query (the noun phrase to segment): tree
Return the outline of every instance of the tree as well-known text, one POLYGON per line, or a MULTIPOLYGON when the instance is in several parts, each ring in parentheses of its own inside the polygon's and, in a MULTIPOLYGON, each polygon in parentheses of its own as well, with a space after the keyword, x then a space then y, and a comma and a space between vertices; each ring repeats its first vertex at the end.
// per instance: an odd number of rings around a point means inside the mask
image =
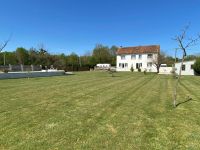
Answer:
POLYGON ((29 55, 29 60, 31 65, 35 65, 40 64, 39 61, 39 52, 34 48, 30 48, 29 53, 28 51, 29 55))
POLYGON ((17 64, 17 60, 15 52, 5 52, 6 60, 6 64, 8 65, 9 64, 16 65, 17 64))
POLYGON ((153 60, 153 64, 156 66, 157 72, 158 74, 160 69, 161 64, 165 63, 166 61, 166 54, 163 52, 162 52, 158 53, 158 54, 154 56, 153 60))
POLYGON ((186 33, 189 28, 189 26, 186 26, 179 35, 175 36, 174 40, 177 42, 178 46, 179 47, 175 49, 177 50, 181 50, 183 52, 181 64, 179 73, 178 78, 175 85, 174 92, 174 97, 173 104, 175 108, 178 105, 176 104, 177 98, 177 93, 178 85, 180 81, 182 69, 183 63, 185 59, 186 55, 187 57, 187 52, 188 48, 191 48, 189 47, 194 46, 199 39, 199 37, 195 38, 190 38, 188 39, 186 35, 186 33))
POLYGON ((26 63, 26 66, 29 62, 29 56, 28 52, 25 48, 21 47, 20 47, 16 49, 16 56, 19 64, 21 64, 25 65, 26 63))
POLYGON ((51 65, 49 59, 48 60, 49 56, 48 51, 44 46, 43 44, 39 44, 38 55, 39 55, 38 60, 39 61, 38 64, 39 62, 41 66, 42 65, 44 69, 44 66, 48 66, 51 65))
POLYGON ((112 56, 116 57, 116 53, 118 49, 118 47, 114 45, 109 49, 109 51, 111 56, 112 56))
POLYGON ((195 55, 187 55, 185 58, 186 61, 194 60, 199 57, 195 55))
POLYGON ((111 64, 115 66, 116 64, 116 53, 118 49, 118 47, 114 45, 109 49, 109 50, 111 57, 111 64))
POLYGON ((111 63, 111 56, 109 50, 110 49, 106 46, 100 45, 102 44, 98 44, 98 46, 97 44, 93 51, 93 55, 92 55, 94 58, 97 64, 98 63, 111 63))
POLYGON ((54 67, 60 69, 62 69, 66 64, 65 59, 65 55, 63 54, 59 55, 49 55, 48 59, 51 66, 52 64, 53 66, 54 67))
MULTIPOLYGON (((174 64, 174 60, 175 58, 171 56, 166 56, 165 59, 165 63, 166 63, 168 67, 172 67, 174 64)), ((176 58, 177 60, 178 62, 178 58, 176 58)))
POLYGON ((72 68, 74 71, 75 65, 77 67, 79 64, 79 58, 77 54, 76 53, 72 53, 68 56, 67 57, 67 64, 73 67, 72 68))
POLYGON ((195 72, 195 74, 200 75, 200 57, 198 58, 197 58, 195 63, 193 67, 193 68, 195 72))

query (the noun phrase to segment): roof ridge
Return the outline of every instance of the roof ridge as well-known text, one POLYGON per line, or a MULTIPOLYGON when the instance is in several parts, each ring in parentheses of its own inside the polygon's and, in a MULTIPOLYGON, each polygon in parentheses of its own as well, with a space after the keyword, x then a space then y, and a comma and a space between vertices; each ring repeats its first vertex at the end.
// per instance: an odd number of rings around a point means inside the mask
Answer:
POLYGON ((159 53, 160 51, 160 45, 145 45, 147 46, 142 46, 126 47, 122 47, 118 49, 117 54, 137 54, 152 53, 159 53))
POLYGON ((143 47, 158 47, 159 46, 160 48, 160 45, 143 45, 145 46, 140 45, 138 46, 131 46, 125 47, 121 47, 118 49, 126 48, 130 48, 143 47))

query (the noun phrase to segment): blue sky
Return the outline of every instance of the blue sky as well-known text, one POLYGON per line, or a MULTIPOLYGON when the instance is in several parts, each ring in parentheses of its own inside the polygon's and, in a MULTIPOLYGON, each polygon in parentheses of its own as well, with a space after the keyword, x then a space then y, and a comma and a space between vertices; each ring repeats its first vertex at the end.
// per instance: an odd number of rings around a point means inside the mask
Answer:
MULTIPOLYGON (((182 28, 190 22, 191 24, 188 34, 192 36, 200 32, 200 0, 0 0, 0 41, 5 40, 12 32, 12 38, 6 49, 11 51, 21 46, 26 48, 35 47, 39 44, 43 43, 50 53, 63 53, 68 54, 72 52, 83 54, 93 49, 95 44, 99 43, 110 46, 112 45, 123 46, 132 46, 143 45, 160 44, 162 49, 173 56, 176 44, 172 39, 175 35, 179 33, 182 28)), ((189 50, 190 54, 200 52, 200 44, 189 50)))

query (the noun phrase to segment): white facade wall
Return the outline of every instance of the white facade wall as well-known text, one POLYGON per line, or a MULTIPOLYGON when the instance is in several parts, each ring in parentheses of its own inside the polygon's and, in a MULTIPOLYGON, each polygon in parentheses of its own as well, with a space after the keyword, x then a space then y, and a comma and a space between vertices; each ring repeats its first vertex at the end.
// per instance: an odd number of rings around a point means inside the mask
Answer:
MULTIPOLYGON (((194 75, 195 74, 193 68, 192 70, 192 65, 194 65, 195 61, 196 60, 191 61, 187 61, 182 64, 185 65, 185 70, 182 69, 182 70, 181 74, 184 75, 194 75)), ((175 66, 177 75, 178 73, 178 76, 181 68, 181 61, 180 63, 176 63, 175 66)))
MULTIPOLYGON (((137 63, 141 63, 143 65, 139 68, 141 68, 141 71, 147 70, 145 71, 150 72, 157 72, 156 66, 153 64, 153 60, 155 61, 157 57, 157 54, 152 54, 153 55, 152 58, 148 58, 148 54, 127 54, 123 55, 117 55, 117 67, 116 65, 117 71, 130 71, 132 66, 133 66, 134 71, 138 71, 138 69, 136 69, 136 65, 137 63), (152 63, 152 65, 150 66, 147 65, 150 63, 152 63), (123 64, 125 65, 124 67, 119 64, 123 64), (132 55, 135 55, 135 58, 132 57, 132 55), (141 55, 141 58, 139 58, 139 55, 141 55), (122 56, 126 58, 122 59, 122 56)), ((152 53, 148 53, 150 54, 152 53)))

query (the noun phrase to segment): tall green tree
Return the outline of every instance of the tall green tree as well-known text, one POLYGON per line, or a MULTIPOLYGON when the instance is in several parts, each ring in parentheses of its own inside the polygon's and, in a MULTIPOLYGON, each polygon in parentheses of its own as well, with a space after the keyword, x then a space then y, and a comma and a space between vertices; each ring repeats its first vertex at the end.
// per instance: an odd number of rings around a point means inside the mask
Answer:
POLYGON ((111 59, 111 63, 114 67, 116 64, 116 55, 118 48, 118 47, 114 45, 108 50, 110 51, 111 59))
POLYGON ((39 52, 34 48, 31 48, 29 51, 29 58, 30 64, 35 65, 40 64, 39 56, 39 52))
POLYGON ((93 55, 92 55, 94 58, 97 64, 98 63, 111 63, 111 59, 112 60, 109 48, 109 47, 101 45, 103 44, 98 44, 98 46, 97 44, 93 51, 93 55))
POLYGON ((16 49, 16 56, 19 64, 28 65, 29 63, 29 56, 28 52, 25 48, 21 47, 20 47, 16 49))
POLYGON ((15 65, 17 64, 17 60, 15 52, 5 52, 5 61, 6 65, 10 64, 15 65))
POLYGON ((79 65, 79 56, 75 53, 71 53, 67 58, 67 64, 73 67, 74 69, 74 67, 79 65))

